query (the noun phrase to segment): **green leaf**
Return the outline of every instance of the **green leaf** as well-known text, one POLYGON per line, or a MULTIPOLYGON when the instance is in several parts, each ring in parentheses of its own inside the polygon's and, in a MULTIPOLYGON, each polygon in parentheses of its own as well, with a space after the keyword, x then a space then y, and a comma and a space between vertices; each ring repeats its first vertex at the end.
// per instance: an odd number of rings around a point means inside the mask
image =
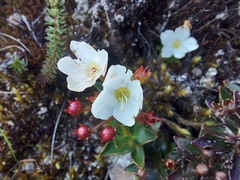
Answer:
POLYGON ((135 147, 128 144, 126 144, 120 147, 116 147, 114 141, 111 141, 107 143, 104 147, 101 153, 102 156, 117 155, 121 155, 126 154, 133 151, 134 148, 135 147))
POLYGON ((154 132, 157 133, 158 133, 160 127, 162 123, 163 122, 158 121, 160 122, 154 122, 156 123, 152 124, 152 127, 151 127, 154 132))
POLYGON ((157 139, 153 142, 153 145, 155 149, 160 149, 162 154, 163 154, 163 157, 165 157, 169 151, 170 149, 170 145, 171 145, 166 139, 166 135, 162 132, 160 131, 158 134, 158 135, 157 139))
POLYGON ((145 165, 144 161, 145 157, 144 150, 142 146, 139 146, 133 150, 131 154, 132 159, 135 164, 139 167, 144 167, 144 163, 145 165))
POLYGON ((240 127, 240 123, 239 125, 240 122, 238 117, 234 117, 236 116, 233 114, 229 115, 230 117, 227 116, 224 120, 225 120, 225 125, 234 132, 235 135, 238 131, 238 127, 240 127))
POLYGON ((211 147, 213 151, 223 152, 228 150, 232 148, 230 147, 233 146, 229 143, 227 143, 226 144, 225 139, 223 139, 217 138, 217 137, 207 133, 204 134, 204 135, 192 141, 191 143, 196 146, 202 149, 206 148, 207 147, 211 147))
POLYGON ((224 81, 224 85, 227 87, 232 91, 236 90, 236 91, 240 92, 240 86, 236 85, 226 81, 224 81))
MULTIPOLYGON (((202 153, 201 149, 200 149, 197 147, 193 145, 192 144, 191 140, 184 138, 178 137, 174 137, 174 139, 180 149, 185 150, 191 154, 189 155, 200 156, 202 153)), ((194 158, 193 156, 192 158, 194 158)))
POLYGON ((115 139, 114 140, 114 141, 116 147, 120 147, 128 143, 132 140, 133 142, 133 140, 131 136, 117 135, 115 139))
POLYGON ((222 102, 223 100, 230 99, 232 100, 233 98, 232 94, 227 91, 225 90, 227 89, 225 89, 220 86, 219 86, 218 90, 219 88, 219 102, 222 102))
MULTIPOLYGON (((117 128, 118 135, 119 134, 126 136, 131 136, 132 134, 132 127, 128 127, 124 125, 119 125, 117 128)), ((117 122, 119 121, 114 120, 117 122)))
POLYGON ((100 93, 103 89, 102 82, 97 81, 94 86, 95 86, 95 87, 100 93))
POLYGON ((143 145, 156 139, 157 137, 156 133, 152 130, 148 128, 144 127, 142 127, 142 128, 135 132, 136 133, 132 135, 135 137, 135 143, 136 141, 139 145, 143 145))
POLYGON ((139 130, 144 128, 145 126, 142 124, 138 123, 138 121, 136 121, 136 122, 132 128, 131 129, 131 134, 135 135, 139 130))
POLYGON ((133 163, 131 164, 124 169, 125 171, 129 172, 133 172, 137 173, 138 169, 138 167, 133 163))
POLYGON ((225 133, 227 132, 225 132, 228 127, 224 126, 226 125, 219 124, 218 125, 206 126, 203 127, 204 131, 210 134, 220 138, 226 139, 227 134, 225 133))

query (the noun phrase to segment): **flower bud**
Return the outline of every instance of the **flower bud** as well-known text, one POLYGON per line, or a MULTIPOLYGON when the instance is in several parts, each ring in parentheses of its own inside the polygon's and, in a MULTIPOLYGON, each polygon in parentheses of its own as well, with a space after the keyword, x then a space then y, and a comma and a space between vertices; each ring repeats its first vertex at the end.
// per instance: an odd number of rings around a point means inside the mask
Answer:
POLYGON ((209 169, 207 165, 205 164, 198 164, 196 168, 197 173, 201 176, 205 176, 209 173, 209 169))
POLYGON ((205 148, 202 152, 203 156, 207 158, 212 158, 214 155, 214 151, 210 148, 206 147, 208 148, 205 148))
POLYGON ((168 170, 172 170, 176 168, 176 161, 172 159, 168 159, 165 163, 166 166, 168 170))
POLYGON ((116 129, 114 129, 114 128, 110 126, 105 126, 107 127, 103 127, 105 128, 99 133, 101 137, 101 142, 105 143, 110 141, 114 139, 116 134, 116 129))
POLYGON ((147 80, 148 80, 152 73, 148 68, 149 67, 143 68, 145 67, 141 65, 135 72, 134 75, 133 74, 135 80, 139 80, 141 84, 145 84, 147 80), (146 73, 147 68, 148 70, 146 73))
POLYGON ((79 124, 79 128, 74 130, 73 131, 71 134, 72 135, 77 134, 78 136, 78 140, 88 139, 89 138, 91 134, 91 130, 88 126, 83 124, 79 124))
POLYGON ((216 180, 227 180, 228 178, 227 179, 227 174, 224 172, 220 171, 216 171, 215 174, 215 176, 216 180))
POLYGON ((73 116, 78 116, 82 111, 82 105, 80 101, 76 98, 75 97, 75 101, 68 100, 69 105, 67 109, 64 109, 64 112, 71 114, 73 116))
POLYGON ((156 117, 155 115, 154 117, 154 111, 147 111, 145 112, 140 112, 137 116, 136 118, 139 123, 143 124, 147 124, 151 125, 156 122, 161 120, 161 119, 156 117))

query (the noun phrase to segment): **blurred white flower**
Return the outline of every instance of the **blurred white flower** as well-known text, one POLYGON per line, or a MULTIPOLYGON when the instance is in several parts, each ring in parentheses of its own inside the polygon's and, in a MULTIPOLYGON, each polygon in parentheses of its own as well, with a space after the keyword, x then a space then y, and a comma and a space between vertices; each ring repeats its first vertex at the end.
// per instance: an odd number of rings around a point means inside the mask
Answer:
POLYGON ((179 59, 184 57, 186 53, 190 52, 197 49, 199 46, 196 39, 192 37, 190 37, 190 32, 189 28, 185 25, 183 25, 175 29, 175 31, 169 30, 167 30, 161 33, 160 38, 163 46, 162 51, 162 57, 164 58, 168 58, 172 56, 173 55, 174 57, 179 59))
POLYGON ((71 41, 70 46, 71 51, 74 53, 77 58, 78 59, 72 59, 71 57, 67 56, 63 58, 60 59, 57 64, 59 70, 68 75, 67 80, 68 85, 68 89, 73 91, 80 92, 87 88, 88 87, 90 87, 96 83, 96 81, 101 75, 104 76, 106 72, 108 57, 108 53, 104 50, 99 50, 97 51, 91 46, 85 42, 83 42, 71 41))
POLYGON ((140 109, 142 109, 143 95, 143 91, 139 80, 130 80, 133 75, 132 70, 127 70, 124 66, 118 65, 112 65, 109 69, 105 79, 103 83, 103 90, 98 96, 93 103, 92 108, 92 114, 97 118, 105 120, 112 116, 117 120, 123 124, 127 126, 133 126, 135 123, 135 118, 139 112, 140 109))

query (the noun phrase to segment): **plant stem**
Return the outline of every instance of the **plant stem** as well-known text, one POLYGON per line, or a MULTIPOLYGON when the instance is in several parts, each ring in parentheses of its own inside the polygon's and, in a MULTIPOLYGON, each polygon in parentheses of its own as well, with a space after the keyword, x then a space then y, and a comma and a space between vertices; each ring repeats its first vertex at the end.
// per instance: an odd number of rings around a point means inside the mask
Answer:
POLYGON ((60 111, 58 115, 54 129, 54 131, 52 137, 51 147, 50 162, 51 160, 50 169, 50 174, 52 174, 52 164, 53 158, 54 144, 57 130, 59 122, 60 122, 61 115, 63 111, 64 107, 68 97, 69 97, 71 91, 68 91, 68 92, 61 107, 60 111))
POLYGON ((91 130, 91 132, 93 132, 99 128, 99 127, 108 122, 113 119, 111 118, 107 119, 109 120, 105 120, 100 123, 91 130))
POLYGON ((18 161, 15 154, 13 149, 12 146, 12 145, 8 138, 2 129, 0 127, 0 131, 9 148, 13 157, 16 162, 18 162, 18 161))

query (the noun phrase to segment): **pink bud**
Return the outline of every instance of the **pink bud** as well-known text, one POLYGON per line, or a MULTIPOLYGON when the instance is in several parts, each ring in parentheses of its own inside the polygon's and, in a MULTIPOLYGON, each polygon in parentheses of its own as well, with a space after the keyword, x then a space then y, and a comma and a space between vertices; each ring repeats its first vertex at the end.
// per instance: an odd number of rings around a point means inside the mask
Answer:
POLYGON ((64 109, 64 112, 66 112, 72 115, 73 116, 78 116, 82 111, 82 105, 80 101, 76 98, 75 97, 75 101, 68 100, 69 105, 67 109, 64 109))
POLYGON ((102 141, 101 139, 101 142, 105 143, 110 141, 114 139, 116 134, 116 129, 114 129, 114 128, 110 126, 105 126, 107 127, 103 127, 105 128, 99 133, 101 137, 102 141))
POLYGON ((89 138, 91 134, 91 130, 88 126, 83 124, 79 124, 79 128, 74 130, 73 131, 70 135, 72 135, 77 134, 78 136, 78 140, 88 139, 89 138))

